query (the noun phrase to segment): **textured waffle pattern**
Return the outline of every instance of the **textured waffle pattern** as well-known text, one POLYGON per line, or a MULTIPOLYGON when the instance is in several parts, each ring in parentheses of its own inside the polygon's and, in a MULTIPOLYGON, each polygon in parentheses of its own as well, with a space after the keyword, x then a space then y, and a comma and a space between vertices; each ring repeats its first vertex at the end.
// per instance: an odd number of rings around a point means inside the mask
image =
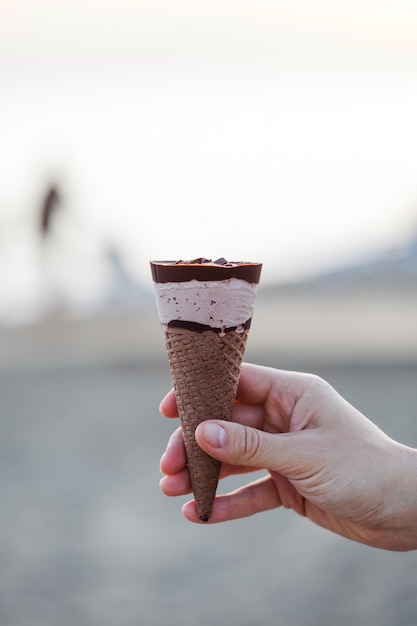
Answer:
POLYGON ((166 345, 183 434, 192 487, 199 517, 204 521, 209 520, 218 482, 221 463, 203 452, 195 441, 194 432, 198 424, 206 419, 230 419, 236 394, 240 368, 244 354, 248 331, 240 332, 228 332, 222 337, 217 333, 211 331, 197 332, 186 329, 168 329, 165 334, 166 345))

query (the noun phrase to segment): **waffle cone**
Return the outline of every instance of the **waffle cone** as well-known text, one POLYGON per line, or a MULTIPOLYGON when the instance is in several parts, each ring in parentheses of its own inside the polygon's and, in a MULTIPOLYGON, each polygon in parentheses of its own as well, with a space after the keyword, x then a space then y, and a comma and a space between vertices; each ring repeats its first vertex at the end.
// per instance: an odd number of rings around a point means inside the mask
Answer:
POLYGON ((207 522, 210 516, 219 478, 221 463, 208 455, 197 444, 194 433, 198 424, 207 419, 219 419, 230 420, 237 389, 239 375, 247 338, 248 329, 241 333, 231 331, 222 336, 210 330, 198 332, 184 328, 168 328, 165 333, 166 346, 178 406, 192 488, 199 518, 207 522))

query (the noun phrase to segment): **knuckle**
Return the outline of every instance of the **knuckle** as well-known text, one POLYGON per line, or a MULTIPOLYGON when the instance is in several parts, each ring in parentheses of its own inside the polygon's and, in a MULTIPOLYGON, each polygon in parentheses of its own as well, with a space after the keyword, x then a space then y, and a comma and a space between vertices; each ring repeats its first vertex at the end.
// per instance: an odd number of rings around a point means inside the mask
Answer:
POLYGON ((250 428, 244 428, 243 453, 244 458, 245 462, 250 463, 255 460, 258 456, 259 451, 260 447, 260 437, 259 433, 256 429, 250 428))

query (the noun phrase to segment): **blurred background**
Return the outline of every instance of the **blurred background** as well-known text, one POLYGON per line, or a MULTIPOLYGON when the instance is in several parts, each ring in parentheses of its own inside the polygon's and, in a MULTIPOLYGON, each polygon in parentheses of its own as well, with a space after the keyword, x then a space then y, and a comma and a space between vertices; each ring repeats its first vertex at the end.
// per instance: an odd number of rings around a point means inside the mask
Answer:
MULTIPOLYGON (((0 625, 109 624, 211 624, 216 620, 246 626, 270 622, 290 626, 361 623, 406 626, 417 623, 417 555, 383 553, 335 537, 282 510, 216 527, 192 527, 180 517, 180 502, 162 497, 158 489, 158 461, 174 425, 158 416, 158 403, 171 384, 152 292, 148 259, 206 257, 262 261, 264 267, 246 359, 270 365, 313 371, 327 378, 352 402, 392 436, 411 446, 417 446, 417 3, 411 0, 331 2, 226 0, 222 2, 91 0, 65 2, 3 0, 0 9, 0 435, 0 625)), ((238 485, 231 479, 221 490, 238 485)))

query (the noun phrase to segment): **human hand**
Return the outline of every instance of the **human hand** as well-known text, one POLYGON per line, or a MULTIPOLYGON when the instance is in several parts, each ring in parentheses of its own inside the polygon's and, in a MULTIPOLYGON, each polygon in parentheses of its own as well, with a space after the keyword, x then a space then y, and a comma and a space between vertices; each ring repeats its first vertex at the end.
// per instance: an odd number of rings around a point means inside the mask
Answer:
MULTIPOLYGON (((198 426, 195 435, 199 446, 212 456, 222 461, 221 477, 263 469, 268 469, 268 475, 228 494, 217 496, 209 523, 231 520, 281 506, 290 508, 320 525, 343 536, 372 546, 394 550, 417 549, 417 507, 415 494, 417 483, 417 451, 392 440, 345 400, 325 381, 313 375, 281 371, 260 366, 243 364, 232 421, 209 420, 198 426)), ((161 461, 161 470, 165 475, 160 482, 164 494, 174 496, 190 493, 191 489, 181 432, 179 428, 171 437, 161 461)), ((161 401, 160 410, 167 417, 178 417, 174 392, 172 391, 161 401)), ((183 515, 191 521, 199 522, 193 500, 183 506, 183 515)))

